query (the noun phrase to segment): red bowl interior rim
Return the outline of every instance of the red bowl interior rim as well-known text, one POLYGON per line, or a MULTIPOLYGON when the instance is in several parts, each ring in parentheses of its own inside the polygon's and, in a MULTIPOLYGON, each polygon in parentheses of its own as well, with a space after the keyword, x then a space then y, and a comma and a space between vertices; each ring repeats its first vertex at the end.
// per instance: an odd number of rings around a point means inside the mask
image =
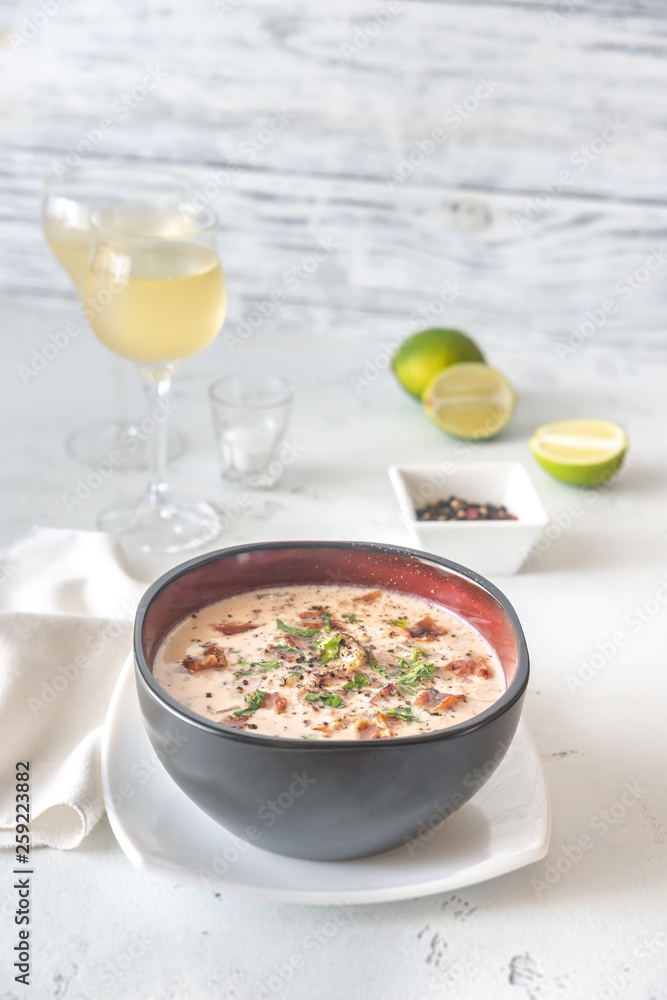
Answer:
MULTIPOLYGON (((475 728, 506 709, 523 694, 528 680, 529 664, 525 639, 516 613, 507 598, 495 586, 475 572, 443 558, 412 549, 369 542, 287 541, 241 545, 201 555, 170 570, 148 589, 139 603, 135 625, 135 657, 139 674, 146 687, 175 714, 197 726, 231 738, 267 742, 274 746, 303 746, 303 741, 228 729, 206 719, 172 699, 152 677, 151 666, 159 644, 172 626, 202 606, 246 590, 282 584, 323 583, 379 587, 440 603, 469 622, 488 640, 500 659, 506 678, 506 691, 490 708, 469 720, 433 733, 401 737, 387 742, 393 745, 458 735, 475 728)), ((368 746, 365 741, 336 740, 335 746, 368 746)), ((308 743, 309 749, 332 744, 308 743)))

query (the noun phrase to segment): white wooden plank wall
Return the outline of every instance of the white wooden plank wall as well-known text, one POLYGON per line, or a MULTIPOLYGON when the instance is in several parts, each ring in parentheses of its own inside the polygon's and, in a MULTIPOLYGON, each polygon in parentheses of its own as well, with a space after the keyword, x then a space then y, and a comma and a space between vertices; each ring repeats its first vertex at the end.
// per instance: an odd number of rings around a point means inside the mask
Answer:
POLYGON ((3 296, 68 297, 71 289, 41 240, 38 218, 40 180, 80 142, 87 159, 117 157, 173 163, 203 184, 219 177, 211 200, 221 219, 221 246, 230 289, 229 333, 276 287, 287 293, 271 324, 275 331, 336 335, 375 334, 392 339, 424 324, 413 316, 421 306, 428 320, 458 324, 489 343, 566 343, 573 327, 599 315, 605 299, 617 306, 589 339, 662 350, 667 296, 667 7, 656 0, 466 3, 409 1, 372 3, 238 0, 143 0, 130 4, 112 0, 25 0, 0 3, 2 70, 0 180, 0 290, 3 296), (297 288, 284 274, 300 265, 320 239, 337 244, 331 256, 297 288), (96 140, 102 118, 113 126, 88 154, 85 133, 96 140), (459 291, 444 308, 437 299, 447 282, 459 291))

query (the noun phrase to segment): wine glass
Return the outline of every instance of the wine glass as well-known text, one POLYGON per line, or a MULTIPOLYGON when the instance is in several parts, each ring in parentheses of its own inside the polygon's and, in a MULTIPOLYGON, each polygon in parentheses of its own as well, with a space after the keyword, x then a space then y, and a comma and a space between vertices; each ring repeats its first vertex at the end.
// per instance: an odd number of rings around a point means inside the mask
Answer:
POLYGON ((225 282, 216 247, 217 216, 207 208, 195 207, 194 203, 155 196, 151 199, 129 200, 98 207, 91 215, 93 237, 90 263, 84 290, 84 300, 91 327, 98 339, 114 353, 137 363, 148 401, 149 417, 143 424, 148 434, 150 481, 147 491, 138 503, 102 512, 98 522, 100 529, 118 537, 127 550, 143 554, 172 553, 199 547, 219 533, 219 517, 208 503, 172 499, 165 480, 166 435, 171 377, 177 363, 207 346, 218 335, 226 312, 225 282))
MULTIPOLYGON (((83 164, 60 178, 52 177, 45 180, 42 201, 42 228, 47 245, 70 278, 81 300, 83 295, 91 250, 91 213, 96 206, 127 198, 161 196, 186 201, 194 196, 195 191, 188 179, 168 170, 137 166, 83 164)), ((129 421, 109 420, 82 427, 70 434, 66 443, 67 451, 80 461, 94 464, 107 460, 111 451, 121 450, 125 457, 123 468, 127 470, 146 467, 145 449, 137 427, 129 421)), ((180 435, 171 432, 169 438, 169 459, 175 459, 185 449, 180 435)))

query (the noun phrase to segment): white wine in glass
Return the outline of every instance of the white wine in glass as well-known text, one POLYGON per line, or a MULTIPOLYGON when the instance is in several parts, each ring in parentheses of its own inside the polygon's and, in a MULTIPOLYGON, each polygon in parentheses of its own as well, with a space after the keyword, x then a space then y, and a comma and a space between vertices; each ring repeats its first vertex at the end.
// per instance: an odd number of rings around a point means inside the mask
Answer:
POLYGON ((153 209, 149 211, 144 206, 127 203, 114 210, 104 210, 99 213, 100 228, 123 225, 122 237, 108 227, 104 247, 98 247, 87 282, 85 301, 90 306, 101 300, 99 312, 91 321, 95 335, 113 352, 140 364, 156 364, 181 360, 206 347, 218 333, 224 316, 225 289, 221 267, 215 251, 199 242, 191 242, 187 228, 195 222, 185 211, 182 216, 170 210, 153 209), (118 280, 113 290, 110 284, 110 275, 115 275, 118 280), (114 292, 107 303, 107 290, 114 292), (131 257, 128 251, 128 236, 131 243, 131 257))
MULTIPOLYGON (((185 202, 194 196, 195 191, 189 180, 174 172, 157 168, 109 163, 105 165, 84 164, 60 178, 50 178, 45 181, 42 202, 42 228, 47 245, 70 278, 80 299, 82 299, 90 260, 92 240, 91 213, 99 205, 129 198, 160 197, 185 202)), ((68 451, 77 459, 90 463, 103 462, 113 450, 125 451, 124 469, 145 467, 146 461, 143 444, 135 426, 129 421, 108 420, 80 428, 72 433, 67 440, 68 451)), ((183 452, 183 443, 178 435, 170 433, 170 459, 183 452)))
POLYGON ((144 553, 174 553, 199 547, 216 536, 220 522, 213 508, 205 503, 172 500, 166 482, 166 418, 171 377, 177 362, 203 349, 216 337, 224 321, 226 306, 225 281, 216 248, 217 217, 208 209, 194 207, 193 202, 169 202, 157 198, 151 201, 125 201, 99 207, 92 213, 93 249, 84 289, 84 300, 94 334, 114 353, 137 363, 146 392, 153 429, 148 441, 151 478, 147 492, 137 504, 105 511, 98 521, 100 529, 117 536, 128 550, 144 553))
POLYGON ((45 219, 43 225, 44 236, 48 246, 60 264, 69 276, 80 298, 82 297, 90 254, 91 241, 89 228, 83 229, 68 228, 58 220, 52 219, 45 219))

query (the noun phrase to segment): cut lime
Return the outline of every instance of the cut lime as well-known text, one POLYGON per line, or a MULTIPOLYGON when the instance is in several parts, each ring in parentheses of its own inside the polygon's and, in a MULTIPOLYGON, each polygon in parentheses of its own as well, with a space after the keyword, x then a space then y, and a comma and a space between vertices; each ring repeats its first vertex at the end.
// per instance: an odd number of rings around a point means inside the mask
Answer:
POLYGON ((461 332, 456 330, 433 328, 412 335, 400 346, 393 359, 392 366, 398 380, 405 390, 416 398, 421 400, 424 391, 437 373, 456 363, 471 361, 484 362, 484 357, 474 341, 461 332))
POLYGON ((598 486, 608 482, 620 469, 628 444, 626 434, 620 426, 609 421, 590 419, 581 419, 554 422, 540 427, 535 431, 529 443, 532 453, 542 468, 560 481, 582 487, 598 486))
POLYGON ((427 388, 423 397, 424 412, 440 429, 453 436, 466 439, 479 440, 491 438, 504 429, 512 418, 516 397, 510 385, 501 373, 481 363, 469 362, 453 365, 436 375, 427 388))

